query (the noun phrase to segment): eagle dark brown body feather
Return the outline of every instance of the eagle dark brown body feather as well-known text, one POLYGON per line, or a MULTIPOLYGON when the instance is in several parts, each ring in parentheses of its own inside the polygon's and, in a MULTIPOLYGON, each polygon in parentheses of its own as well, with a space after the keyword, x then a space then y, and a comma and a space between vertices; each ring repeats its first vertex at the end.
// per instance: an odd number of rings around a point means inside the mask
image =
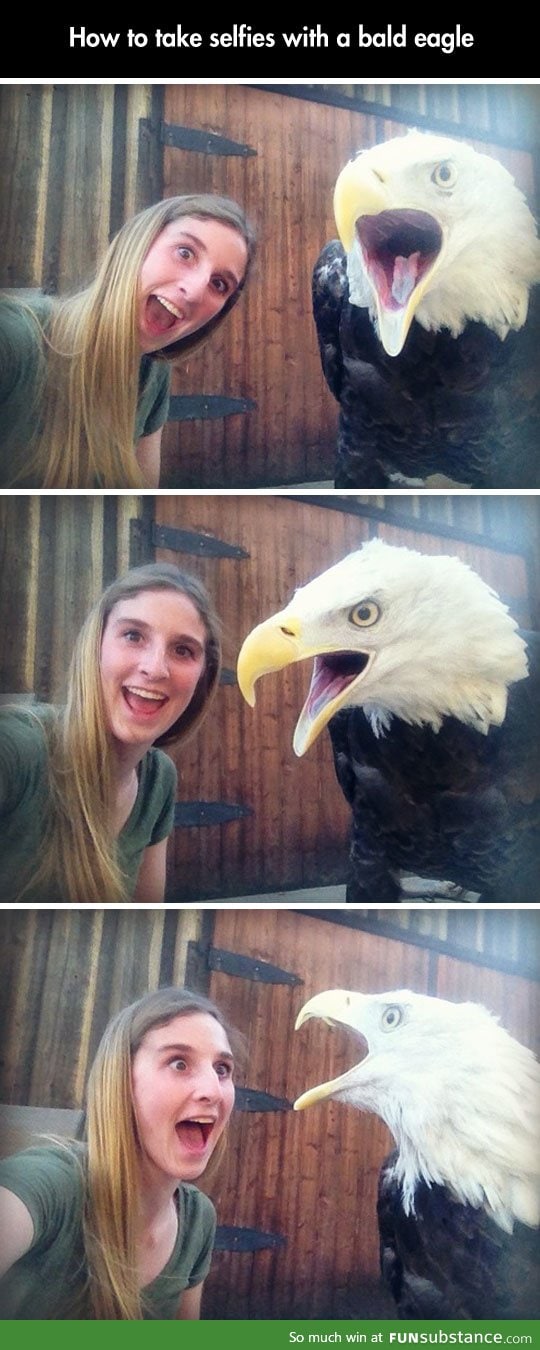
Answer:
POLYGON ((345 251, 337 240, 323 248, 313 275, 313 306, 324 376, 340 407, 335 485, 340 488, 371 488, 388 486, 390 473, 422 481, 432 474, 443 474, 451 480, 481 488, 532 488, 540 486, 540 300, 537 287, 531 294, 528 318, 522 330, 510 332, 503 341, 483 323, 469 321, 460 337, 454 338, 448 330, 428 332, 414 320, 400 356, 388 356, 378 338, 367 309, 350 304, 345 251))
POLYGON ((398 1153, 394 1151, 382 1166, 379 1182, 378 1212, 382 1274, 394 1298, 400 1317, 407 1319, 451 1319, 538 1318, 540 1314, 540 1231, 517 1222, 512 1233, 505 1232, 483 1209, 456 1201, 444 1186, 420 1182, 415 1190, 415 1214, 405 1214, 398 1183, 391 1173, 398 1153))
POLYGON ((388 731, 376 738, 362 708, 343 709, 329 724, 338 780, 353 812, 348 902, 379 903, 400 900, 399 871, 450 881, 481 894, 484 901, 531 904, 539 899, 540 829, 540 738, 538 712, 540 689, 539 637, 530 633, 527 637, 530 675, 509 688, 507 715, 502 727, 492 727, 486 736, 452 717, 445 717, 439 732, 393 718, 388 731))

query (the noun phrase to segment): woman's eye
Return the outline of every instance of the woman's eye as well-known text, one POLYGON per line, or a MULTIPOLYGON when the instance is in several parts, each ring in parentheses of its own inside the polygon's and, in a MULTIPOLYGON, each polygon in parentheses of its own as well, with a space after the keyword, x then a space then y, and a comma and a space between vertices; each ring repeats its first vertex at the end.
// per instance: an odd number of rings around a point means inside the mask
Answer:
POLYGON ((128 630, 124 633, 124 637, 131 642, 135 642, 139 640, 142 636, 138 630, 128 630))
POLYGON ((194 256, 193 250, 188 246, 178 246, 178 252, 179 256, 184 260, 192 259, 194 256))
POLYGON ((177 1070, 185 1070, 187 1066, 186 1061, 182 1059, 178 1058, 170 1062, 172 1067, 177 1070))
POLYGON ((216 1072, 219 1077, 223 1078, 227 1078, 231 1076, 233 1071, 232 1066, 228 1063, 223 1062, 216 1065, 216 1072))
POLYGON ((219 294, 227 294, 229 287, 228 283, 224 278, 218 277, 214 277, 212 280, 212 284, 215 290, 217 290, 219 294))

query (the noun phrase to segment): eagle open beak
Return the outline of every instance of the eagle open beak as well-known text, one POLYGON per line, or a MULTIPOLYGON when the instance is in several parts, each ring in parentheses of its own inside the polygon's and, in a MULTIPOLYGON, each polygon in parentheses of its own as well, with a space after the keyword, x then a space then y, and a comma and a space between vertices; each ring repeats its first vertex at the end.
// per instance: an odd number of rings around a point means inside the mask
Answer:
POLYGON ((346 676, 330 669, 328 680, 319 693, 320 671, 317 658, 338 653, 338 649, 332 644, 325 646, 308 644, 303 640, 301 620, 285 610, 259 625, 247 636, 240 651, 237 664, 237 677, 241 693, 251 707, 255 704, 254 685, 259 677, 311 657, 316 659, 310 689, 295 730, 292 749, 299 758, 307 751, 330 720, 347 700, 351 687, 365 674, 374 654, 356 654, 358 668, 346 676))
POLYGON ((364 271, 375 301, 380 336, 383 347, 390 356, 397 356, 402 350, 416 311, 441 260, 443 245, 442 229, 435 217, 421 210, 396 206, 382 174, 378 174, 371 159, 369 164, 360 156, 348 163, 338 176, 334 193, 334 212, 339 235, 346 253, 350 254, 356 241, 361 252, 364 271))
MULTIPOLYGON (((317 995, 307 1002, 299 1012, 295 1025, 295 1030, 299 1029, 304 1023, 312 1018, 320 1018, 332 1026, 338 1023, 357 1031, 356 1020, 364 1001, 364 996, 358 993, 341 990, 330 990, 317 995)), ((358 1066, 354 1065, 352 1069, 333 1079, 307 1090, 293 1104, 293 1109, 300 1111, 347 1088, 352 1077, 356 1079, 358 1066)))

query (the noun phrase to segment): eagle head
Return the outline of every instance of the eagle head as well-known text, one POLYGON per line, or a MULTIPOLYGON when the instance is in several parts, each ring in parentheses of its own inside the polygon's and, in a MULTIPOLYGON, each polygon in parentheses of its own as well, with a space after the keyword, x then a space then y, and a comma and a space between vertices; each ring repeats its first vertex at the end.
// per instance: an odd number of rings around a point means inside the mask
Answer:
POLYGON ((503 339, 510 329, 520 329, 526 320, 529 288, 540 279, 540 247, 533 218, 524 197, 504 165, 459 140, 413 131, 358 153, 342 170, 335 185, 334 206, 337 229, 347 256, 351 304, 369 308, 386 352, 395 357, 402 351, 413 317, 427 330, 449 329, 457 337, 469 319, 484 322, 503 339))
POLYGON ((444 715, 453 715, 486 735, 491 725, 502 723, 506 714, 508 684, 527 676, 526 647, 511 616, 497 595, 478 575, 457 557, 425 555, 374 539, 301 588, 285 608, 253 630, 244 641, 238 659, 238 683, 249 704, 255 703, 254 684, 259 677, 310 657, 315 657, 310 688, 294 734, 294 753, 302 756, 336 712, 345 707, 362 706, 376 736, 387 730, 394 715, 412 724, 427 724, 439 731, 444 715))
POLYGON ((414 1212, 414 1193, 419 1180, 447 1186, 460 1202, 483 1207, 509 1232, 516 1218, 534 1227, 540 1223, 540 1067, 532 1051, 515 1040, 485 1008, 475 1003, 456 1003, 406 990, 369 995, 343 989, 321 992, 303 1006, 296 1020, 296 1030, 313 1018, 348 1027, 363 1050, 359 1062, 338 1077, 305 1091, 293 1105, 299 1111, 330 1097, 381 1116, 393 1134, 398 1150, 394 1176, 401 1186, 405 1211, 414 1212))

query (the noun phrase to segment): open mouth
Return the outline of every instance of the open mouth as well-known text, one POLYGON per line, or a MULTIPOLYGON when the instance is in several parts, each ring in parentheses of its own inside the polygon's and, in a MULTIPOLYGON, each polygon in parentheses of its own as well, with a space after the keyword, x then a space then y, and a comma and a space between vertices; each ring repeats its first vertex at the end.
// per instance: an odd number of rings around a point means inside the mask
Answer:
POLYGON ((315 658, 311 683, 305 710, 310 718, 315 718, 327 703, 331 702, 346 690, 367 667, 369 660, 369 655, 365 653, 343 651, 321 655, 315 658))
POLYGON ((441 228, 433 216, 421 211, 403 209, 383 211, 375 215, 361 216, 356 223, 356 230, 362 251, 366 270, 383 308, 391 311, 400 310, 405 306, 419 283, 434 264, 441 250, 443 239, 441 228))
POLYGON ((294 1103, 294 1110, 301 1110, 317 1102, 331 1097, 336 1098, 342 1093, 346 1093, 351 1084, 351 1078, 355 1078, 359 1065, 367 1060, 370 1052, 368 1041, 362 1033, 329 1016, 321 1015, 321 1019, 335 1032, 339 1033, 338 1048, 343 1057, 350 1061, 351 1056, 351 1040, 354 1048, 354 1057, 352 1065, 339 1075, 305 1090, 294 1103))
POLYGON ((347 690, 364 674, 374 657, 374 653, 342 651, 318 655, 315 658, 310 688, 294 734, 293 747, 296 754, 301 757, 311 745, 331 718, 347 701, 347 690))
POLYGON ((148 691, 141 688, 124 686, 122 690, 123 698, 132 712, 141 717, 152 718, 160 712, 168 701, 168 696, 159 694, 155 691, 148 691))
POLYGON ((146 308, 146 316, 152 330, 159 332, 166 332, 176 326, 185 317, 167 300, 161 296, 153 294, 148 297, 146 308))
POLYGON ((214 1128, 215 1122, 196 1119, 188 1119, 177 1122, 175 1127, 177 1135, 184 1147, 189 1151, 195 1153, 203 1152, 206 1148, 210 1137, 214 1128))

